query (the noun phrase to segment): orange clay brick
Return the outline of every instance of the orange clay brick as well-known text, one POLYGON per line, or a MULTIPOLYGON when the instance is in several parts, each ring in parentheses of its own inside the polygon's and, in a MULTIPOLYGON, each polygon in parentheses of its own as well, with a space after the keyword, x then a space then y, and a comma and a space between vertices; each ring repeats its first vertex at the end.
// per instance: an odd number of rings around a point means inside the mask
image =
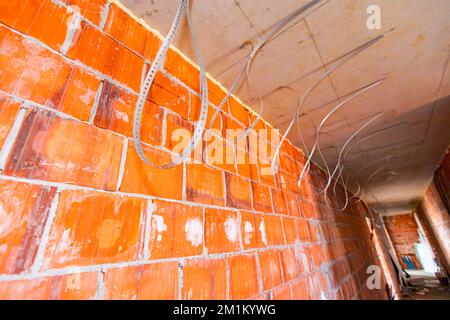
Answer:
POLYGON ((284 244, 283 231, 282 229, 281 218, 280 216, 272 215, 264 215, 264 219, 265 231, 267 242, 270 245, 279 245, 284 244))
POLYGON ((246 127, 250 126, 249 119, 249 114, 248 110, 239 103, 235 98, 231 97, 229 100, 230 106, 230 111, 232 116, 238 121, 246 127))
POLYGON ((244 299, 249 298, 258 294, 259 292, 259 287, 257 273, 258 275, 257 269, 256 258, 253 254, 251 255, 241 255, 233 256, 229 258, 230 277, 230 298, 234 300, 240 299, 244 299))
MULTIPOLYGON (((223 133, 226 137, 226 130, 232 130, 237 133, 236 134, 240 133, 239 134, 243 133, 245 128, 238 122, 231 117, 227 115, 224 114, 222 117, 223 121, 223 129, 224 133, 223 133)), ((235 143, 237 140, 235 137, 231 142, 235 143)))
POLYGON ((311 201, 313 201, 314 189, 310 181, 310 174, 306 174, 306 176, 302 181, 301 179, 300 188, 300 192, 302 196, 302 198, 311 201))
POLYGON ((289 212, 286 203, 286 201, 284 193, 276 189, 271 189, 271 191, 273 202, 275 212, 279 214, 288 214, 289 212))
POLYGON ((282 217, 283 228, 287 244, 294 244, 298 239, 298 235, 296 225, 296 221, 297 219, 286 217, 282 217))
POLYGON ((269 188, 263 185, 255 183, 252 183, 252 184, 253 206, 254 210, 266 212, 272 212, 272 202, 269 188))
POLYGON ((199 75, 199 70, 193 65, 182 57, 179 53, 175 52, 171 47, 167 53, 164 68, 171 74, 189 87, 196 92, 200 92, 199 75))
POLYGON ((322 236, 319 225, 318 225, 317 221, 309 221, 308 223, 310 236, 311 238, 311 242, 315 242, 320 241, 322 240, 322 236))
MULTIPOLYGON (((201 99, 197 96, 191 93, 190 98, 189 120, 192 121, 198 121, 199 119, 201 108, 201 99)), ((213 129, 222 130, 222 113, 220 112, 217 116, 212 126, 210 125, 211 121, 216 109, 212 108, 209 104, 207 115, 206 123, 206 127, 207 129, 211 128, 213 129)))
POLYGON ((0 180, 0 217, 0 246, 2 252, 0 256, 0 274, 5 274, 20 273, 24 271, 28 271, 34 262, 43 232, 45 224, 48 218, 52 201, 56 192, 55 188, 46 187, 17 182, 0 180))
POLYGON ((93 23, 99 25, 101 20, 101 16, 105 13, 106 8, 107 0, 66 0, 66 4, 71 7, 78 10, 80 14, 93 23))
POLYGON ((292 285, 293 293, 293 299, 298 300, 307 300, 309 299, 308 286, 307 279, 305 278, 298 278, 293 281, 293 287, 292 285))
MULTIPOLYGON (((100 97, 96 113, 94 120, 94 124, 98 127, 108 129, 129 137, 132 137, 134 111, 137 100, 137 96, 122 89, 114 85, 107 81, 105 81, 100 97)), ((151 102, 147 101, 144 107, 141 125, 141 140, 152 145, 160 145, 162 140, 162 128, 163 110, 151 102)))
POLYGON ((309 232, 308 223, 306 220, 302 220, 296 219, 296 227, 298 235, 299 240, 302 242, 307 242, 310 240, 310 236, 309 232))
POLYGON ((259 252, 258 255, 260 264, 261 272, 263 287, 266 290, 270 289, 282 283, 283 279, 282 278, 282 269, 280 259, 277 250, 271 249, 272 250, 263 251, 259 252))
POLYGON ((275 187, 275 179, 274 175, 270 174, 267 174, 267 172, 271 172, 271 164, 269 161, 263 162, 259 160, 258 161, 258 167, 259 175, 261 182, 262 183, 269 186, 274 187, 275 187))
POLYGON ((311 269, 311 264, 310 260, 311 256, 309 253, 310 253, 310 248, 306 246, 301 246, 303 247, 296 247, 294 248, 299 274, 305 274, 309 273, 312 268, 311 269))
POLYGON ((205 208, 205 246, 209 254, 216 253, 239 251, 240 247, 240 226, 238 217, 236 212, 225 210, 213 209, 205 208))
POLYGON ((53 108, 82 120, 89 120, 91 111, 95 100, 97 90, 101 81, 91 73, 85 71, 69 63, 61 57, 35 43, 0 26, 0 67, 2 71, 0 75, 0 89, 24 99, 53 108), (16 53, 11 55, 11 50, 16 53))
POLYGON ((261 215, 247 212, 240 212, 241 216, 241 228, 242 242, 245 249, 258 248, 264 246, 262 239, 260 228, 261 222, 262 220, 261 215))
POLYGON ((224 205, 224 188, 223 175, 222 171, 210 168, 202 164, 186 164, 187 171, 186 178, 186 196, 188 201, 217 205, 224 205))
POLYGON ((147 31, 146 41, 145 46, 145 52, 144 54, 145 58, 151 60, 149 61, 153 61, 161 45, 161 40, 154 34, 150 31, 147 31))
POLYGON ((322 236, 322 240, 324 241, 328 241, 330 240, 330 236, 327 225, 325 223, 321 223, 320 226, 322 236))
POLYGON ((166 76, 158 71, 155 77, 154 82, 148 95, 146 100, 149 100, 160 106, 165 107, 181 116, 184 119, 188 119, 189 103, 189 94, 188 90, 170 79, 166 76))
POLYGON ((190 207, 182 204, 159 201, 155 201, 155 208, 151 215, 150 236, 148 250, 151 259, 156 259, 200 255, 203 250, 203 215, 202 208, 196 207, 190 207))
POLYGON ((281 170, 288 174, 292 174, 294 173, 294 169, 291 168, 291 161, 287 154, 282 152, 279 156, 279 165, 280 170, 281 170))
MULTIPOLYGON (((186 148, 193 134, 194 128, 192 124, 185 120, 181 117, 175 114, 167 113, 166 116, 166 128, 165 147, 170 150, 177 154, 181 154, 182 149, 186 148), (183 140, 179 140, 180 134, 181 129, 181 136, 183 140), (179 148, 181 150, 176 150, 179 148)), ((203 142, 199 142, 199 146, 201 146, 203 142)))
POLYGON ((124 300, 136 299, 141 300, 173 300, 177 298, 178 292, 178 266, 177 262, 163 262, 161 263, 155 263, 134 267, 126 267, 109 269, 105 272, 104 279, 104 283, 105 299, 124 300))
POLYGON ((238 142, 238 144, 236 147, 236 162, 237 172, 242 176, 253 181, 259 181, 259 170, 256 164, 252 162, 252 157, 255 157, 249 153, 244 149, 240 147, 238 142))
MULTIPOLYGON (((216 106, 219 106, 222 101, 225 97, 226 96, 226 92, 210 79, 207 79, 208 91, 208 97, 210 102, 216 106)), ((223 106, 223 110, 228 113, 228 104, 226 101, 223 106)))
POLYGON ((91 191, 73 190, 68 190, 61 192, 55 217, 51 229, 46 249, 43 268, 48 269, 76 265, 87 265, 135 260, 139 250, 140 226, 147 208, 147 202, 141 199, 120 196, 91 191))
MULTIPOLYGON (((160 169, 147 164, 140 158, 135 149, 133 144, 130 140, 129 142, 123 178, 120 188, 120 191, 133 193, 137 193, 173 199, 181 200, 182 196, 183 172, 183 165, 178 165, 169 169, 160 169)), ((171 157, 166 152, 143 145, 143 149, 145 154, 153 163, 162 165, 171 162, 171 157)))
POLYGON ((300 194, 300 191, 298 187, 298 178, 288 174, 284 174, 279 171, 277 175, 277 184, 279 188, 283 190, 283 192, 295 194, 300 194))
POLYGON ((288 283, 277 287, 272 290, 272 300, 292 300, 292 296, 291 285, 288 283))
POLYGON ((259 173, 260 171, 257 164, 254 164, 250 163, 250 170, 251 180, 255 182, 259 182, 260 180, 260 175, 259 173))
POLYGON ((296 259, 294 250, 291 248, 286 248, 280 250, 281 261, 283 269, 284 281, 289 281, 297 277, 298 275, 298 271, 296 259))
POLYGON ((225 259, 205 260, 198 260, 187 260, 183 268, 183 277, 182 298, 192 300, 223 300, 227 298, 227 278, 226 261, 225 259))
POLYGON ((294 193, 285 191, 284 194, 289 212, 290 215, 296 217, 301 217, 300 208, 297 201, 297 197, 294 193))
POLYGON ((115 191, 118 177, 122 151, 122 139, 108 132, 80 122, 63 119, 47 111, 34 109, 29 111, 25 118, 6 165, 4 172, 8 175, 68 183, 115 191))
POLYGON ((226 204, 227 206, 236 208, 245 209, 252 209, 251 203, 252 199, 251 198, 251 185, 249 181, 239 177, 239 176, 228 173, 225 173, 226 183, 226 193, 227 197, 226 204))
POLYGON ((70 13, 63 7, 49 0, 9 0, 0 2, 0 21, 13 28, 21 32, 39 40, 56 50, 59 50, 65 41, 69 23, 74 19, 74 15, 70 13))
POLYGON ((220 133, 216 128, 211 131, 205 132, 204 137, 204 162, 208 164, 222 169, 226 171, 234 173, 236 172, 235 163, 236 163, 235 150, 236 150, 233 144, 222 138, 220 138, 220 133))
POLYGON ((14 123, 19 110, 21 105, 21 103, 15 101, 11 98, 7 96, 0 93, 0 150, 4 143, 7 138, 14 123))
POLYGON ((313 265, 317 268, 321 268, 320 267, 325 261, 324 254, 322 246, 323 245, 317 244, 310 246, 310 254, 312 258, 313 265))
POLYGON ((71 46, 68 52, 68 57, 78 60, 87 65, 101 72, 126 85, 138 93, 140 89, 144 60, 121 44, 85 22, 82 22, 80 30, 78 30, 74 38, 71 46))
POLYGON ((104 31, 112 37, 122 43, 127 47, 142 56, 144 55, 147 32, 145 28, 115 4, 112 3, 109 10, 108 17, 105 24, 104 31))
MULTIPOLYGON (((267 129, 266 126, 262 120, 261 118, 256 124, 254 127, 254 130, 258 132, 261 130, 267 129)), ((250 124, 255 122, 257 116, 253 113, 250 112, 249 114, 250 120, 250 124)))
POLYGON ((270 292, 264 292, 262 293, 257 295, 250 298, 250 300, 270 300, 270 292))
POLYGON ((300 202, 302 217, 307 218, 316 218, 316 205, 302 199, 300 202))
POLYGON ((5 300, 83 300, 94 299, 96 295, 98 274, 97 272, 87 272, 85 273, 77 273, 59 276, 26 280, 19 280, 0 282, 0 299, 5 300))

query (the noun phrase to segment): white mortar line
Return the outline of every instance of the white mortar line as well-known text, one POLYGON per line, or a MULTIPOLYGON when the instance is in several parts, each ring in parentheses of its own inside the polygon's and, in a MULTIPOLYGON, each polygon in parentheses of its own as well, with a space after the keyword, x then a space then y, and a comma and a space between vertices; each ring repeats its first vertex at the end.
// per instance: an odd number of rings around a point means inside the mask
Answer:
POLYGON ((50 210, 47 219, 43 233, 40 242, 38 250, 36 254, 35 262, 33 264, 31 268, 31 273, 38 273, 43 265, 44 259, 44 253, 49 239, 51 228, 53 224, 53 221, 55 217, 58 205, 59 197, 60 195, 59 190, 57 190, 51 204, 50 210))
POLYGON ((99 25, 99 29, 102 31, 104 30, 106 22, 108 17, 111 4, 112 3, 108 1, 103 8, 103 9, 101 12, 101 17, 99 25))
POLYGON ((284 222, 283 224, 284 218, 280 216, 281 229, 282 229, 283 238, 285 245, 287 242, 284 228, 284 222))
POLYGON ((182 188, 182 201, 187 201, 187 193, 186 189, 187 183, 187 167, 186 162, 188 160, 183 161, 183 171, 182 188))
POLYGON ((286 281, 286 277, 284 273, 283 263, 282 259, 281 250, 277 250, 276 253, 278 257, 278 261, 280 269, 281 276, 282 278, 282 282, 285 283, 286 281))
POLYGON ((60 50, 63 55, 66 55, 69 49, 76 34, 80 28, 81 26, 81 22, 83 18, 80 14, 75 12, 70 18, 69 17, 70 21, 71 22, 67 21, 68 28, 67 29, 67 33, 63 44, 62 45, 60 50))
POLYGON ((257 277, 259 289, 259 293, 263 292, 264 288, 263 289, 262 273, 260 264, 258 251, 256 251, 255 256, 257 268, 257 277))
POLYGON ((165 146, 167 139, 166 134, 167 136, 167 120, 168 110, 165 108, 163 108, 163 117, 161 125, 161 146, 165 146))
POLYGON ((204 206, 202 209, 202 222, 203 230, 202 239, 202 243, 203 247, 202 254, 204 257, 208 256, 208 250, 206 244, 206 209, 204 206))
MULTIPOLYGON (((237 214, 239 227, 238 229, 239 241, 241 252, 244 250, 244 246, 243 242, 244 242, 242 231, 242 219, 240 211, 238 211, 237 214)), ((255 231, 256 233, 256 230, 255 231)))
POLYGON ((151 258, 151 254, 149 246, 150 242, 151 230, 151 221, 152 215, 156 208, 156 205, 151 201, 153 200, 148 200, 147 203, 147 211, 145 225, 144 241, 143 256, 144 260, 147 260, 151 258))
POLYGON ((221 171, 222 179, 223 191, 224 207, 226 207, 228 203, 227 196, 227 190, 226 177, 226 173, 223 171, 221 171))
POLYGON ((183 275, 184 261, 183 259, 179 261, 178 266, 178 300, 183 300, 182 294, 183 284, 183 275))
POLYGON ((96 293, 94 300, 104 300, 105 297, 104 292, 105 294, 104 279, 104 274, 103 270, 100 270, 98 273, 98 279, 96 293))
POLYGON ((141 83, 140 87, 141 89, 140 88, 141 92, 145 81, 145 80, 147 73, 147 69, 148 63, 147 59, 144 63, 142 70, 141 79, 141 83))
POLYGON ((119 170, 118 178, 117 182, 116 191, 119 191, 123 178, 125 170, 125 167, 128 149, 128 139, 124 139, 123 142, 122 150, 121 159, 119 170))
POLYGON ((97 111, 100 101, 102 92, 103 90, 105 80, 102 80, 98 88, 97 92, 91 112, 89 122, 89 124, 93 124, 97 111))
POLYGON ((12 127, 11 128, 3 146, 3 147, 0 152, 0 170, 3 170, 5 168, 6 162, 11 151, 15 141, 18 135, 26 114, 27 110, 21 107, 18 112, 12 127))
POLYGON ((230 284, 230 268, 228 259, 225 259, 226 269, 226 298, 227 300, 231 299, 230 284))

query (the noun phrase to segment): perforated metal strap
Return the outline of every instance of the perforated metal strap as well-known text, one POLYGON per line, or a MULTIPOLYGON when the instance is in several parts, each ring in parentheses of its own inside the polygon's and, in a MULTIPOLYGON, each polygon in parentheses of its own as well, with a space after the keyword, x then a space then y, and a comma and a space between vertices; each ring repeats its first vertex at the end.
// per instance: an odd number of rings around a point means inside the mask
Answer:
POLYGON ((181 163, 188 158, 201 140, 205 125, 207 115, 208 99, 208 92, 206 76, 203 62, 193 29, 190 17, 189 4, 189 0, 180 0, 178 9, 170 30, 163 42, 149 70, 142 86, 135 109, 133 124, 133 136, 135 148, 139 156, 145 163, 161 169, 167 169, 175 166, 181 163), (140 133, 143 110, 147 97, 156 75, 160 69, 165 59, 167 51, 171 44, 181 23, 184 14, 186 14, 197 57, 199 61, 200 69, 201 106, 200 118, 195 128, 193 137, 190 142, 180 155, 168 163, 162 165, 158 165, 149 160, 145 155, 142 148, 140 133))
MULTIPOLYGON (((331 181, 340 166, 340 164, 342 157, 343 152, 348 145, 353 139, 355 137, 383 114, 383 112, 382 112, 380 113, 379 113, 373 117, 360 128, 351 135, 350 137, 344 144, 340 151, 337 164, 335 168, 329 178, 325 187, 324 188, 325 196, 327 191, 327 190, 331 183, 331 181)), ((350 97, 350 98, 346 100, 341 103, 340 107, 347 102, 359 95, 369 90, 375 86, 380 84, 383 80, 380 80, 364 88, 350 97)), ((311 160, 311 156, 310 154, 309 160, 311 160)))

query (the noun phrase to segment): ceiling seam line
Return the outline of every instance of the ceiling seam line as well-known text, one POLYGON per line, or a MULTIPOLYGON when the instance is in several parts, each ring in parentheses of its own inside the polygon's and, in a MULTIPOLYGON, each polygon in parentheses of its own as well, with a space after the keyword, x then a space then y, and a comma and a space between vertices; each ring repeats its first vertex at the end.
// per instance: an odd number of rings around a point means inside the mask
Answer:
POLYGON ((256 26, 247 15, 243 9, 241 7, 238 1, 236 0, 234 0, 234 3, 237 7, 246 20, 250 23, 250 27, 256 31, 256 34, 259 39, 261 38, 261 35, 259 31, 256 27, 256 26))
MULTIPOLYGON (((309 26, 305 17, 304 22, 305 26, 307 30, 311 40, 312 41, 316 51, 318 55, 322 65, 322 67, 325 71, 326 70, 325 63, 319 49, 318 45, 315 40, 314 35, 313 35, 309 26)), ((327 77, 339 102, 341 102, 335 86, 329 74, 327 77)))
MULTIPOLYGON (((307 22, 306 18, 304 18, 303 21, 306 28, 309 36, 313 44, 321 62, 323 71, 324 70, 326 70, 325 66, 324 61, 315 40, 310 28, 307 22)), ((330 77, 330 75, 327 76, 327 77, 332 87, 336 97, 339 102, 341 101, 339 96, 337 93, 335 86, 330 77)), ((336 145, 336 140, 334 144, 336 145)))

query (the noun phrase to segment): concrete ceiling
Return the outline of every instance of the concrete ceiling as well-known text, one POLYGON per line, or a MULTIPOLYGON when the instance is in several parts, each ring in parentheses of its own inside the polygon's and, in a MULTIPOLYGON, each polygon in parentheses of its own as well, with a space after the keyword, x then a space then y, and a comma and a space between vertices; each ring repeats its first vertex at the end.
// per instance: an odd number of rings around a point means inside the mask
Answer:
MULTIPOLYGON (((311 148, 315 131, 313 122, 317 126, 325 115, 340 101, 356 90, 383 77, 388 77, 382 84, 351 101, 330 118, 320 137, 320 145, 328 164, 333 167, 336 163, 338 150, 349 137, 372 116, 383 111, 383 116, 357 137, 362 138, 372 133, 377 133, 352 149, 345 163, 350 181, 363 183, 373 172, 380 170, 366 185, 363 198, 376 209, 389 212, 412 210, 429 184, 434 170, 439 164, 450 141, 450 0, 323 0, 295 21, 263 48, 254 61, 251 72, 252 84, 264 98, 265 104, 264 118, 283 132, 295 111, 297 98, 292 92, 279 89, 283 86, 291 86, 300 96, 340 57, 382 33, 387 34, 384 38, 357 56, 320 83, 305 103, 301 123, 306 144, 311 148), (366 25, 367 17, 366 8, 374 3, 381 8, 381 30, 369 30, 366 25)), ((207 67, 207 71, 224 85, 229 88, 240 72, 245 58, 251 49, 248 43, 254 42, 281 18, 308 2, 304 0, 191 0, 193 21, 207 67)), ((121 0, 129 9, 163 34, 169 29, 178 4, 177 0, 121 0)), ((184 22, 174 44, 195 61, 187 26, 184 22)), ((258 111, 257 99, 245 83, 236 93, 241 99, 258 111)), ((301 145, 297 132, 293 130, 289 138, 300 147, 301 145)), ((316 155, 315 162, 323 166, 321 161, 316 155)))

